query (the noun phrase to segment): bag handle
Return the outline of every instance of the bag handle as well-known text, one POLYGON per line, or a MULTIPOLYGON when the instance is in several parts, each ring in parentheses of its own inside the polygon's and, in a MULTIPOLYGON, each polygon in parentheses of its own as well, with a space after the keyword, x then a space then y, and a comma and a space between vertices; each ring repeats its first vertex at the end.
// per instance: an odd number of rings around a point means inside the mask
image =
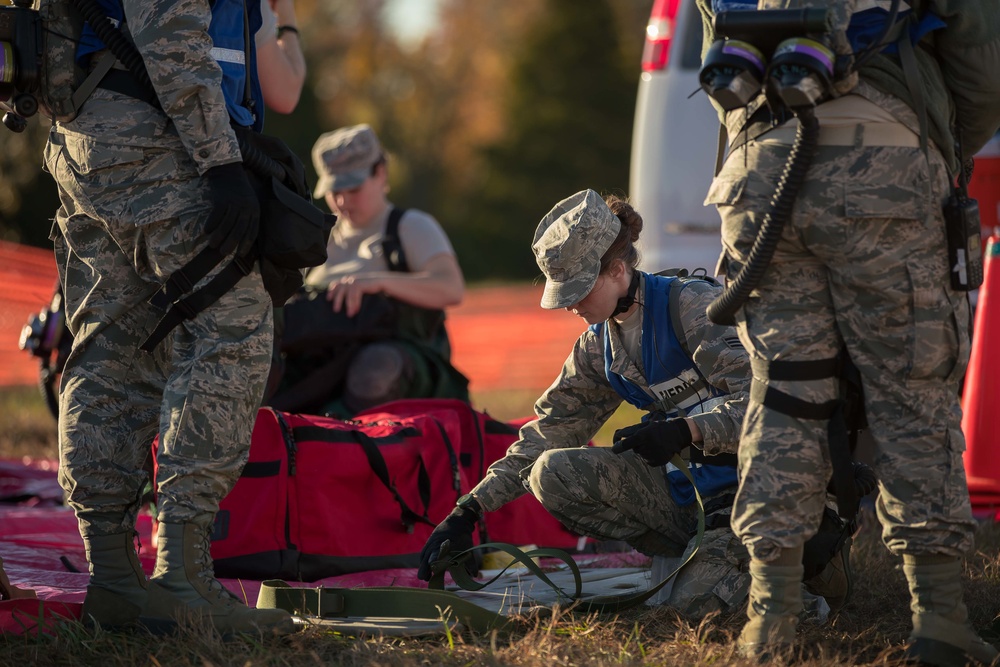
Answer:
MULTIPOLYGON (((404 500, 391 480, 386 462, 374 440, 367 434, 360 430, 351 431, 353 439, 362 447, 371 468, 375 475, 392 494, 401 511, 401 521, 407 533, 413 533, 415 523, 421 523, 432 526, 436 525, 427 518, 425 505, 425 515, 420 515, 413 511, 404 500)), ((421 459, 420 464, 423 469, 419 484, 428 486, 426 490, 421 489, 421 496, 427 498, 427 504, 429 505, 430 492, 429 487, 429 479, 421 459)))

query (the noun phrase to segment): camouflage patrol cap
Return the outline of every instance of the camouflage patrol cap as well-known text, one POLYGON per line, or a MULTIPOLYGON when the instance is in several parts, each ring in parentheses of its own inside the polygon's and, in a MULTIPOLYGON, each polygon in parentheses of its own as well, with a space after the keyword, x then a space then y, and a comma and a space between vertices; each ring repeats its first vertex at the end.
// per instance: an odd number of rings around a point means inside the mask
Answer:
POLYGON ((578 302, 589 294, 600 272, 601 258, 617 237, 621 223, 598 194, 592 190, 584 190, 561 201, 543 218, 536 229, 532 247, 538 265, 547 278, 541 301, 541 308, 552 309, 564 308, 578 302))
POLYGON ((351 189, 360 186, 371 174, 371 169, 382 156, 383 152, 377 136, 369 125, 362 124, 342 128, 321 135, 315 143, 312 150, 312 156, 315 169, 320 178, 314 191, 314 198, 322 198, 326 192, 351 189))

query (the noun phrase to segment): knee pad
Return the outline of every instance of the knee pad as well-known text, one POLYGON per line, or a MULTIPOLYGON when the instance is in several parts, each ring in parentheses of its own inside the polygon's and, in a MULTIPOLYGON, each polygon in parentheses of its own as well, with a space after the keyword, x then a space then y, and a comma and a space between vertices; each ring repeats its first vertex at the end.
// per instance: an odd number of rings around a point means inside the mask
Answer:
POLYGON ((390 343, 375 343, 366 346, 359 351, 351 361, 347 372, 345 384, 345 401, 352 410, 357 411, 405 396, 413 373, 412 362, 400 346, 390 343))

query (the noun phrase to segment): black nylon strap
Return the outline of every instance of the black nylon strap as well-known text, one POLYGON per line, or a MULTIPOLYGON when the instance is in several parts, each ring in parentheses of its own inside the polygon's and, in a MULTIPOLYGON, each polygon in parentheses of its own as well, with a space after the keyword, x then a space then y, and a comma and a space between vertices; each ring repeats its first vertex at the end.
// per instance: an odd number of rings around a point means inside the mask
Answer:
POLYGON ((689 448, 689 463, 706 465, 738 467, 738 459, 736 453, 727 453, 708 456, 698 447, 693 446, 689 448))
POLYGON ((97 83, 96 87, 118 93, 147 103, 156 108, 160 107, 159 101, 154 91, 146 88, 139 84, 131 73, 125 70, 112 69, 97 83))
POLYGON ((453 489, 457 494, 461 495, 461 475, 459 465, 458 457, 445 429, 442 425, 436 418, 432 418, 439 431, 446 448, 447 448, 452 475, 452 483, 453 489))
POLYGON ((409 272, 409 267, 399 234, 399 224, 407 209, 393 207, 389 214, 385 231, 382 242, 383 253, 390 271, 399 272, 409 272))
POLYGON ((154 330, 139 347, 142 351, 150 352, 177 326, 186 319, 191 319, 233 288, 238 282, 252 270, 255 259, 241 258, 237 257, 221 270, 209 283, 190 295, 173 303, 172 307, 160 320, 154 330))
POLYGON ((843 402, 838 401, 830 420, 828 431, 828 444, 832 469, 832 479, 837 500, 838 514, 847 521, 853 520, 859 510, 859 500, 856 485, 849 441, 848 430, 844 415, 843 402))
POLYGON ((822 379, 840 376, 841 362, 839 356, 817 360, 794 361, 774 360, 770 361, 753 358, 751 360, 751 367, 755 377, 779 381, 805 381, 822 379))
POLYGON ((769 386, 753 378, 750 393, 750 399, 780 413, 803 419, 822 420, 830 419, 840 402, 836 399, 820 404, 813 403, 802 400, 769 386))
POLYGON ((414 525, 418 523, 435 526, 426 516, 419 515, 410 508, 399 493, 389 476, 388 467, 374 440, 364 432, 359 430, 352 432, 356 441, 362 448, 372 470, 380 481, 392 494, 401 511, 401 520, 408 533, 412 533, 414 525))
POLYGON ((225 258, 216 249, 207 247, 189 262, 171 274, 161 287, 148 301, 159 310, 165 311, 176 301, 188 292, 225 258))
MULTIPOLYGON (((327 443, 352 443, 357 442, 355 431, 331 429, 321 426, 299 426, 292 429, 293 435, 297 441, 315 441, 327 443)), ((396 444, 404 442, 408 438, 419 437, 421 434, 419 430, 410 426, 408 426, 391 435, 376 437, 365 434, 367 438, 377 445, 384 444, 396 444)))

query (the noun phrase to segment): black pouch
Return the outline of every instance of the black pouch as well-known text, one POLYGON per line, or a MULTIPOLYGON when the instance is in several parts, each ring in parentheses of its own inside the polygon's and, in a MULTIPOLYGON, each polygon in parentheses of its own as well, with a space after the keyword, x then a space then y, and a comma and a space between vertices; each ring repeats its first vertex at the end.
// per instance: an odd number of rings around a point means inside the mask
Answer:
POLYGON ((261 194, 261 229, 259 240, 261 255, 280 268, 297 269, 310 268, 324 263, 327 258, 327 242, 336 217, 324 213, 273 177, 261 194))
POLYGON ((336 220, 335 216, 324 213, 312 204, 304 167, 295 154, 281 140, 239 128, 236 132, 245 164, 257 191, 261 209, 261 223, 258 241, 264 285, 276 307, 284 304, 303 284, 303 270, 319 265, 326 261, 329 235, 336 220))
POLYGON ((387 339, 395 336, 397 317, 397 304, 393 299, 380 294, 367 294, 363 296, 360 310, 354 317, 347 317, 343 310, 334 313, 331 303, 326 299, 326 291, 311 291, 300 292, 283 307, 284 325, 281 344, 282 353, 293 354, 312 353, 343 346, 348 343, 361 343, 387 339))
POLYGON ((984 275, 978 202, 963 195, 960 191, 956 191, 946 202, 944 210, 949 261, 949 268, 951 287, 958 291, 971 291, 976 289, 982 284, 984 275))

